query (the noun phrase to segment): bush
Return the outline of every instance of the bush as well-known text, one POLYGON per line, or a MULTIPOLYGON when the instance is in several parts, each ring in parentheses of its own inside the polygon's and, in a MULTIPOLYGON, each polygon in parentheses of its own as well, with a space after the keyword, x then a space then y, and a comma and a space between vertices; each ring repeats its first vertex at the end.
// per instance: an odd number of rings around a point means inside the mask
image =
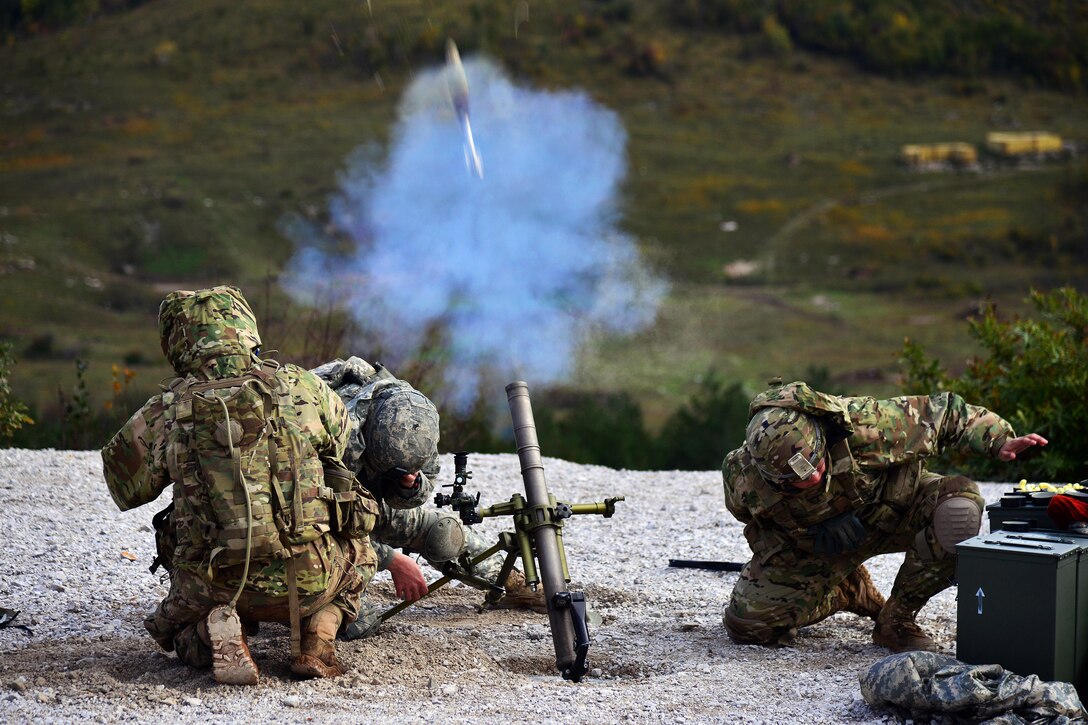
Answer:
POLYGON ((982 317, 969 321, 969 333, 983 349, 983 355, 968 361, 966 370, 958 377, 950 377, 937 360, 928 359, 921 347, 907 340, 900 360, 905 369, 904 391, 908 393, 931 393, 943 390, 955 391, 974 404, 982 405, 1004 416, 1020 434, 1038 432, 1050 441, 1040 454, 1007 464, 977 457, 954 462, 975 475, 1050 481, 1084 479, 1088 462, 1088 395, 1088 296, 1069 287, 1046 293, 1031 291, 1030 300, 1038 313, 1032 318, 1002 321, 992 305, 983 310, 982 317))
POLYGON ((655 436, 646 428, 641 406, 626 393, 579 397, 571 404, 565 405, 555 400, 534 406, 540 441, 545 454, 571 461, 634 470, 710 470, 718 468, 727 452, 741 443, 748 418, 748 407, 751 396, 740 383, 727 384, 713 370, 701 379, 690 398, 666 420, 660 432, 655 436))
POLYGON ((7 343, 0 343, 0 442, 10 440, 14 433, 25 425, 30 425, 35 422, 27 415, 27 407, 20 401, 13 397, 8 380, 10 368, 15 362, 12 352, 12 346, 7 343))
POLYGON ((1088 62, 1088 47, 1082 41, 1087 15, 1061 5, 1033 7, 1014 3, 983 4, 977 7, 943 0, 867 0, 861 3, 838 0, 794 0, 790 2, 771 2, 767 0, 679 0, 666 4, 666 16, 679 25, 714 28, 760 37, 752 49, 783 55, 793 45, 847 57, 865 69, 897 76, 942 73, 974 78, 981 74, 1001 74, 1028 77, 1049 85, 1075 90, 1085 86, 1081 70, 1088 62))
POLYGON ((659 456, 655 466, 662 469, 706 470, 720 467, 725 454, 742 443, 748 419, 748 408, 751 398, 740 383, 727 384, 712 370, 703 379, 692 397, 666 421, 658 440, 659 456))
POLYGON ((773 3, 768 0, 674 0, 666 4, 668 16, 679 24, 695 27, 719 27, 730 31, 747 33, 758 32, 762 29, 764 20, 772 11, 773 3))
POLYGON ((23 351, 23 356, 28 359, 48 359, 56 356, 56 342, 53 334, 47 332, 33 338, 23 351))
POLYGON ((792 43, 788 30, 772 15, 767 15, 761 25, 762 32, 761 39, 767 53, 777 57, 787 56, 792 49, 792 43))
POLYGON ((571 409, 562 413, 546 406, 540 406, 535 415, 543 452, 547 455, 583 463, 590 463, 623 469, 649 469, 654 464, 653 441, 644 424, 641 407, 626 393, 607 395, 601 398, 585 397, 571 409))

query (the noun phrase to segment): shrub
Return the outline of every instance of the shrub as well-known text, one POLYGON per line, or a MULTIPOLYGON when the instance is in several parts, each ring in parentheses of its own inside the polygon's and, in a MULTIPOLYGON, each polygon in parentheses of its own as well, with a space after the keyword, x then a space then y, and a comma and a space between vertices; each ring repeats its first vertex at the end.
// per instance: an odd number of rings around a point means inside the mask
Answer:
POLYGON ((949 2, 945 0, 867 0, 863 2, 843 2, 839 0, 794 0, 788 3, 765 0, 679 0, 666 4, 666 14, 674 23, 695 27, 714 27, 753 36, 761 36, 753 48, 782 55, 793 45, 847 57, 865 69, 896 76, 941 73, 973 78, 981 74, 1005 74, 1032 78, 1045 84, 1073 90, 1084 88, 1082 69, 1088 61, 1088 46, 1081 42, 1087 16, 1061 5, 1001 3, 977 5, 949 2))
POLYGON ((12 352, 12 346, 7 343, 0 343, 0 441, 5 441, 10 439, 14 433, 25 425, 33 424, 34 422, 27 414, 27 407, 12 395, 8 380, 10 368, 15 362, 12 352))
POLYGON ((56 356, 56 342, 53 334, 48 332, 39 335, 32 339, 23 352, 23 356, 28 359, 48 359, 56 356))
POLYGON ((761 27, 762 33, 761 37, 765 49, 768 54, 779 57, 788 55, 792 49, 792 43, 789 33, 783 25, 778 21, 774 15, 766 15, 763 20, 761 27))
POLYGON ((962 395, 971 403, 984 406, 1004 416, 1020 434, 1038 432, 1051 442, 1037 455, 1008 464, 977 458, 953 461, 975 475, 997 475, 1004 479, 1024 477, 1035 480, 1079 480, 1084 478, 1088 455, 1088 396, 1088 296, 1069 287, 1047 293, 1032 291, 1029 298, 1036 310, 1035 317, 1002 321, 992 305, 984 309, 981 318, 969 320, 969 333, 983 349, 983 354, 968 361, 966 370, 958 377, 950 377, 938 361, 928 358, 920 346, 908 340, 899 359, 905 370, 904 391, 910 393, 931 393, 947 389, 962 395))
POLYGON ((727 384, 712 370, 703 379, 691 398, 665 422, 658 441, 659 456, 656 467, 664 469, 704 470, 718 468, 727 452, 741 444, 748 419, 748 408, 751 397, 740 383, 727 384))
POLYGON ((66 393, 62 386, 58 386, 58 397, 60 413, 60 435, 62 448, 84 450, 97 447, 92 426, 92 417, 85 375, 89 365, 84 359, 77 359, 75 363, 76 371, 76 382, 72 393, 66 393))
POLYGON ((535 415, 540 438, 546 455, 557 457, 572 461, 629 469, 648 469, 653 465, 653 440, 644 425, 641 407, 626 393, 605 395, 601 398, 584 397, 571 410, 561 413, 547 406, 540 406, 535 415))

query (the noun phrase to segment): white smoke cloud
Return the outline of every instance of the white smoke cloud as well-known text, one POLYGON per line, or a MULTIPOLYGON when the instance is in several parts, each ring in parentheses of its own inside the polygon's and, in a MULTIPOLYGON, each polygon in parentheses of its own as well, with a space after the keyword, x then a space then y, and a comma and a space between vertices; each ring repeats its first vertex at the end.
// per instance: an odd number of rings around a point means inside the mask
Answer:
POLYGON ((471 117, 485 178, 475 178, 466 167, 460 126, 451 105, 443 69, 420 73, 405 93, 388 155, 383 160, 371 146, 351 154, 328 212, 337 237, 350 239, 350 250, 331 253, 312 227, 296 222, 284 226, 299 248, 283 280, 286 288, 305 300, 318 289, 334 289, 362 323, 398 356, 412 355, 429 325, 443 324, 450 338, 448 382, 470 399, 482 368, 540 385, 561 380, 570 373, 579 345, 594 331, 631 333, 653 322, 665 285, 644 266, 634 241, 618 229, 617 196, 625 171, 625 133, 617 116, 580 92, 550 92, 517 87, 495 64, 477 58, 464 63, 470 86, 471 117))

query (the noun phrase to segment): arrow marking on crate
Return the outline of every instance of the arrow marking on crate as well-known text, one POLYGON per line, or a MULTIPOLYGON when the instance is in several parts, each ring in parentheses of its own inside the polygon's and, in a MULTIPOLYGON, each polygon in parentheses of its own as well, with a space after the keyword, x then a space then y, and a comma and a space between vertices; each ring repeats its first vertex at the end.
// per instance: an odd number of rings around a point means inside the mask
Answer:
POLYGON ((977 601, 978 604, 977 609, 978 616, 983 614, 983 601, 986 595, 980 586, 976 593, 977 601))

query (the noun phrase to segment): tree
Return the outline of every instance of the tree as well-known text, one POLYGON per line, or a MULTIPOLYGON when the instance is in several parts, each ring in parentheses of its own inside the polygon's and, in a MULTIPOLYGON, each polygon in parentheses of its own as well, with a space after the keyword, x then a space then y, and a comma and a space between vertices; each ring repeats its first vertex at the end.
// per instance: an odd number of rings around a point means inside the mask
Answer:
POLYGON ((1004 416, 1019 433, 1038 432, 1049 439, 1050 444, 1038 455, 1009 465, 975 459, 963 461, 963 466, 977 474, 1024 477, 1036 480, 1081 480, 1088 475, 1088 337, 1088 296, 1068 286, 1049 293, 1032 291, 1029 298, 1037 311, 1034 317, 1007 321, 999 319, 995 307, 988 305, 980 318, 969 320, 969 333, 983 349, 983 354, 968 361, 966 370, 958 377, 950 377, 938 361, 927 358, 921 347, 907 339, 900 360, 905 369, 904 391, 910 393, 931 393, 946 389, 960 394, 972 403, 982 405, 1004 416))

